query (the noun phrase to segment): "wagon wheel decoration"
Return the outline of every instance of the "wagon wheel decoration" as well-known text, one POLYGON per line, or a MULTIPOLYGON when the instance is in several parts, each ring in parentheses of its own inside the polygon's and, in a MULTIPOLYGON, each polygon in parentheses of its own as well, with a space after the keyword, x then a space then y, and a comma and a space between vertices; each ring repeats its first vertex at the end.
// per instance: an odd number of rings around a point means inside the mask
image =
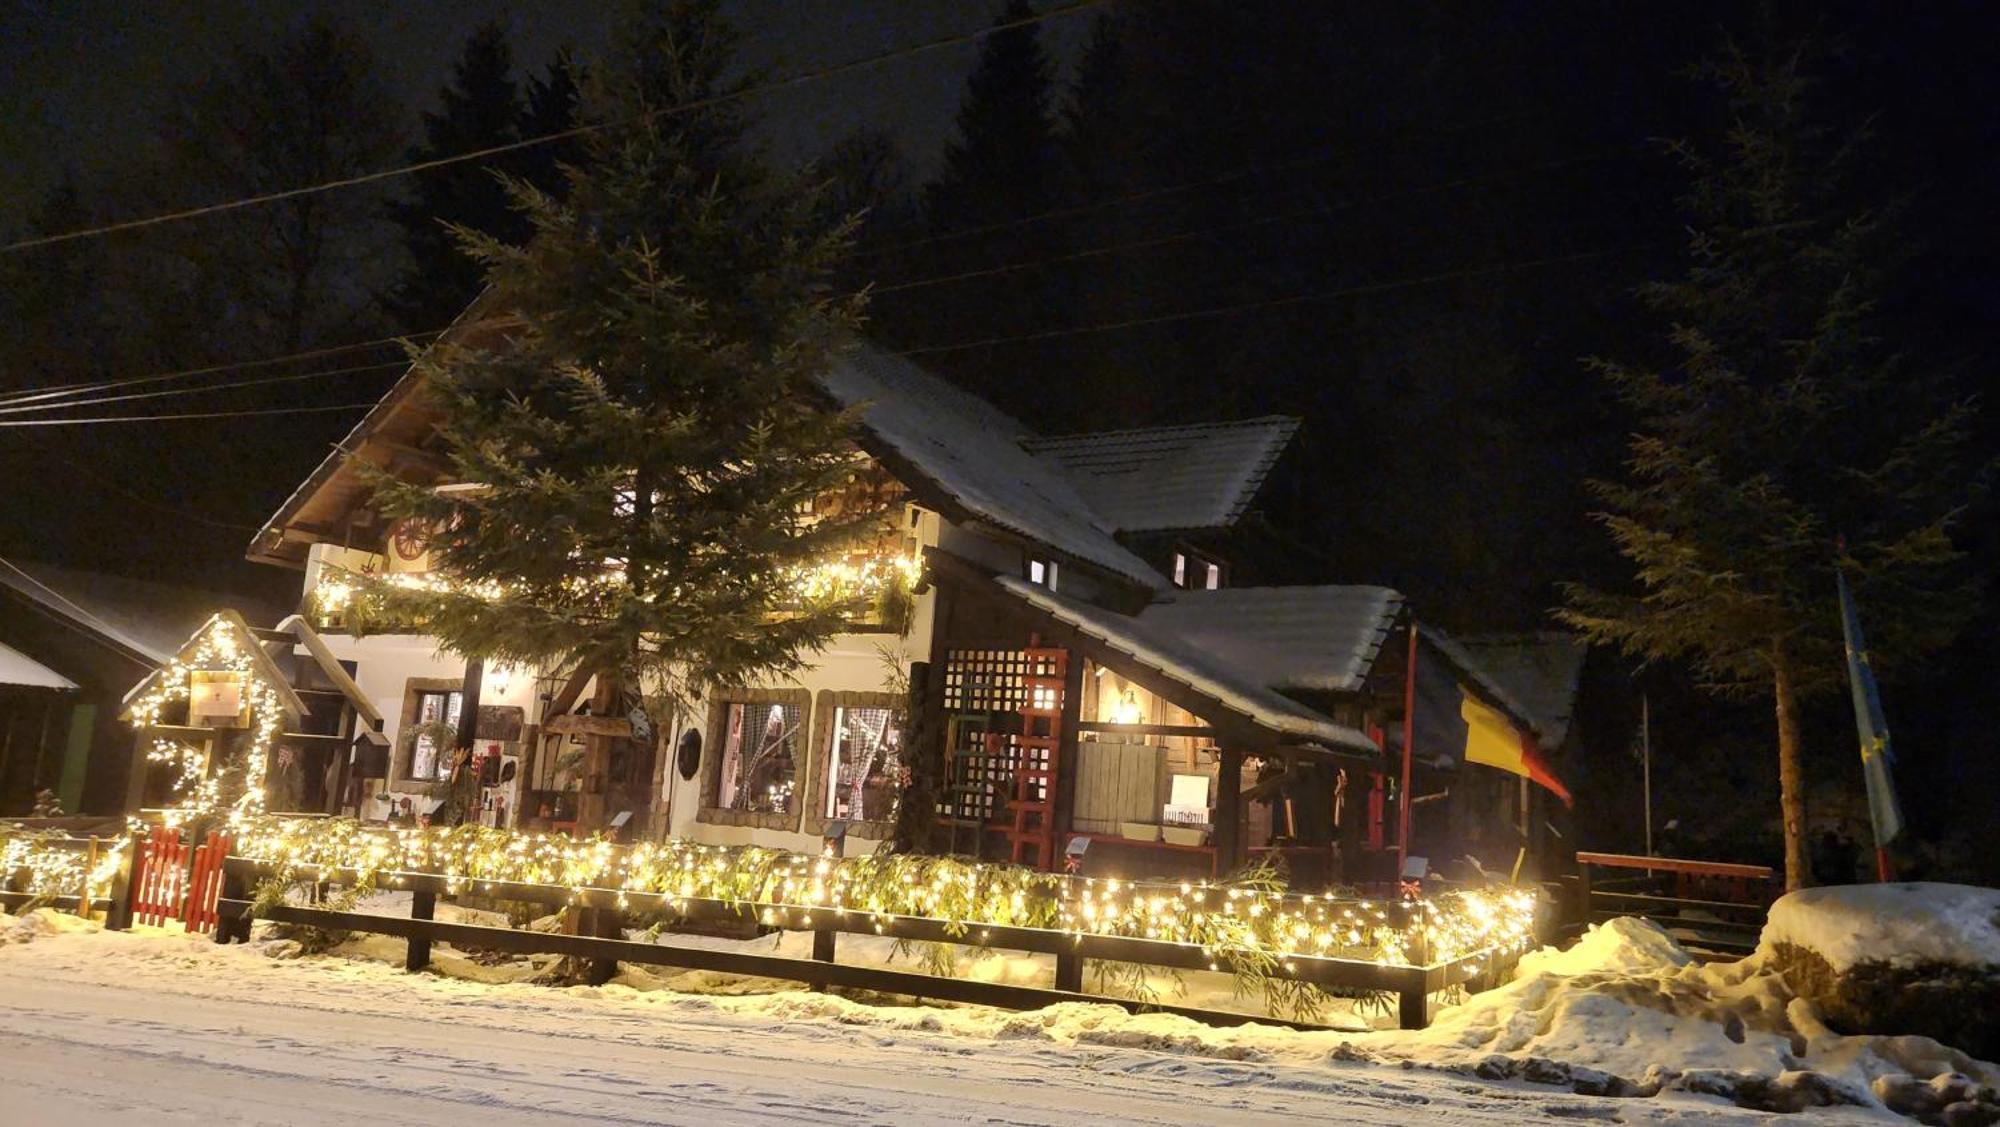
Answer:
POLYGON ((399 558, 407 562, 414 562, 421 559, 428 550, 428 531, 423 523, 413 518, 405 518, 395 525, 391 534, 391 543, 399 558))

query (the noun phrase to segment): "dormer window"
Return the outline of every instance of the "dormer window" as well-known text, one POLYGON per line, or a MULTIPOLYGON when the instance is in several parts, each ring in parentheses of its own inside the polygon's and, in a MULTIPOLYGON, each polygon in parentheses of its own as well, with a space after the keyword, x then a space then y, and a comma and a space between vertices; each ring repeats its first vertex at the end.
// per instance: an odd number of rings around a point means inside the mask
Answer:
POLYGON ((1199 554, 1185 549, 1177 549, 1172 556, 1172 581, 1174 586, 1183 589, 1195 589, 1216 590, 1223 586, 1224 570, 1222 564, 1199 554))
POLYGON ((1054 559, 1030 557, 1027 560, 1027 577, 1030 582, 1054 591, 1057 587, 1058 564, 1054 559))

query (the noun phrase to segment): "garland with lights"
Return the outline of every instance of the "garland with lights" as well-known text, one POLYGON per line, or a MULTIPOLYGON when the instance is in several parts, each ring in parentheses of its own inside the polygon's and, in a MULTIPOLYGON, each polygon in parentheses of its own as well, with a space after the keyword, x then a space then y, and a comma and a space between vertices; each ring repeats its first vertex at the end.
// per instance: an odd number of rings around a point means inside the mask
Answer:
POLYGON ((59 831, 32 830, 18 825, 0 824, 0 886, 19 885, 18 890, 30 896, 32 902, 52 897, 81 894, 85 904, 108 896, 113 881, 121 868, 131 839, 121 838, 102 841, 93 865, 82 842, 59 831))
MULTIPOLYGON (((273 744, 284 728, 284 712, 276 688, 265 680, 253 656, 254 640, 238 638, 235 626, 220 617, 212 619, 188 655, 174 657, 162 668, 152 688, 131 704, 130 722, 141 730, 160 723, 167 709, 188 703, 192 676, 195 671, 231 673, 240 680, 250 716, 246 745, 233 761, 213 765, 196 749, 159 740, 147 754, 150 761, 175 763, 180 771, 173 785, 174 803, 163 813, 166 826, 177 828, 196 821, 225 816, 232 830, 266 811, 265 787, 273 744)), ((143 829, 143 822, 134 818, 134 830, 143 829)))
POLYGON ((386 827, 342 819, 242 818, 233 852, 288 871, 349 872, 392 888, 399 873, 440 876, 451 891, 504 882, 568 888, 574 901, 587 891, 660 896, 684 909, 688 901, 711 900, 752 907, 765 925, 810 927, 805 909, 828 909, 874 917, 913 916, 943 921, 958 935, 980 926, 1038 928, 1069 934, 1148 939, 1201 947, 1215 968, 1255 976, 1297 957, 1323 957, 1393 965, 1436 964, 1524 950, 1532 938, 1536 892, 1522 887, 1455 891, 1417 901, 1353 899, 1330 895, 1289 895, 1269 877, 1249 881, 1156 884, 1045 873, 1016 866, 928 855, 813 856, 755 847, 712 846, 676 839, 619 846, 607 841, 475 826, 386 827))

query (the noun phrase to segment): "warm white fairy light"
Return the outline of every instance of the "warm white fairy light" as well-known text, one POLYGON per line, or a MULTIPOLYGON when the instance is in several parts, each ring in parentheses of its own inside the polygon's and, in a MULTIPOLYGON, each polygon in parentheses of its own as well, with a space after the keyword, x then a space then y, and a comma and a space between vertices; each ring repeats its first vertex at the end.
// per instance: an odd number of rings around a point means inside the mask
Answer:
POLYGON ((1233 967, 1245 961, 1321 957, 1402 965, 1450 962, 1482 952, 1505 953, 1524 948, 1532 940, 1536 893, 1520 887, 1448 892, 1427 900, 1402 901, 1290 896, 1276 889, 1209 883, 1154 884, 1043 873, 1015 866, 922 856, 833 857, 746 847, 709 846, 677 839, 619 847, 607 841, 484 827, 384 827, 347 819, 245 818, 237 833, 235 853, 279 866, 371 874, 421 873, 441 876, 451 890, 498 882, 562 886, 575 900, 590 892, 657 895, 680 903, 701 898, 749 906, 762 919, 783 920, 787 913, 815 909, 862 915, 878 923, 899 915, 940 920, 965 935, 973 928, 1014 927, 1190 944, 1233 967))
POLYGON ((108 897, 111 883, 123 865, 129 838, 103 840, 93 865, 81 843, 59 832, 27 830, 17 826, 0 825, 0 885, 19 884, 20 890, 35 898, 80 895, 88 902, 108 897))
POLYGON ((211 764, 189 790, 189 764, 185 756, 175 752, 182 768, 174 787, 179 799, 165 809, 165 824, 177 828, 202 815, 226 812, 232 827, 265 812, 265 788, 271 749, 283 729, 285 713, 276 687, 267 681, 255 661, 255 641, 237 639, 235 627, 222 618, 213 619, 186 658, 175 656, 160 672, 151 688, 131 705, 131 723, 142 729, 158 724, 167 707, 188 702, 192 676, 195 671, 233 673, 240 681, 250 716, 249 734, 240 764, 211 764), (233 803, 224 804, 225 785, 240 774, 241 791, 233 803))

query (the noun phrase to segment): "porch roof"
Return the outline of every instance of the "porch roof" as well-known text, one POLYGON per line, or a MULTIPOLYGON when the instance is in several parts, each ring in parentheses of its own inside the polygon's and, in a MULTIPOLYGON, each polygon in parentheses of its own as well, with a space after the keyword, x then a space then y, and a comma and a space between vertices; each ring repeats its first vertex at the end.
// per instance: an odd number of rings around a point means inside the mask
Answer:
POLYGON ((1405 602, 1401 593, 1379 586, 1283 586, 1177 591, 1141 611, 1140 620, 1177 635, 1229 667, 1275 689, 1348 693, 1360 690, 1405 602))
POLYGON ((1331 751, 1377 753, 1377 745, 1364 734, 1278 692, 1256 672, 1236 666, 1199 643, 1152 622, 1077 600, 1011 575, 994 576, 997 586, 1042 612, 1136 662, 1156 669, 1160 674, 1222 704, 1254 724, 1295 741, 1320 744, 1331 751))
POLYGON ((0 685, 68 691, 78 689, 76 683, 15 649, 0 642, 0 685))
POLYGON ((1140 532, 1230 527, 1242 516, 1299 426, 1296 417, 1270 416, 1240 421, 1172 426, 1025 439, 1023 444, 1031 453, 1057 462, 1097 513, 1121 532, 1140 532))

